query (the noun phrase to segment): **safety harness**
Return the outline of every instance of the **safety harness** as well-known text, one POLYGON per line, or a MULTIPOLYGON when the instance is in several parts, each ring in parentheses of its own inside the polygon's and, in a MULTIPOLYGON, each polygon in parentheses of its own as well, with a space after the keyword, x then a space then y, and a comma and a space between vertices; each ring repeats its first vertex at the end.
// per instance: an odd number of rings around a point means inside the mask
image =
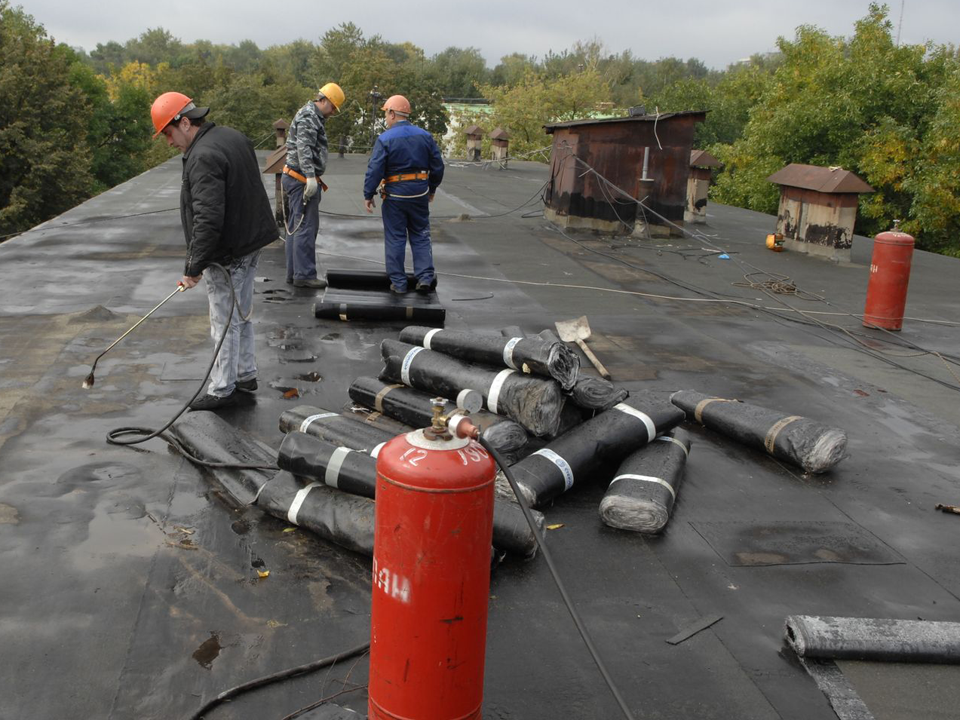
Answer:
MULTIPOLYGON (((302 183, 306 184, 307 180, 305 176, 285 165, 282 170, 283 173, 302 183)), ((329 188, 319 176, 317 180, 323 192, 327 192, 329 188)))
POLYGON ((380 184, 377 190, 382 200, 388 197, 397 197, 410 198, 421 197, 427 194, 428 191, 414 195, 406 195, 388 194, 386 188, 386 184, 415 180, 429 180, 429 174, 426 170, 410 173, 403 173, 390 176, 383 179, 380 184))

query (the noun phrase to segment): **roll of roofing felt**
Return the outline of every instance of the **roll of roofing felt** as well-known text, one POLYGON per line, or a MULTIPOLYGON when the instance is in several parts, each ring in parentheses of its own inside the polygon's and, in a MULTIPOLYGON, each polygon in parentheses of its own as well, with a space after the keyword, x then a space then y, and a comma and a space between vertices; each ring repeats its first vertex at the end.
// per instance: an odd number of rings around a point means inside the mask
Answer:
POLYGON ((445 319, 445 309, 438 305, 412 305, 402 304, 393 298, 385 298, 379 301, 371 298, 353 299, 338 295, 336 300, 321 300, 314 305, 314 316, 319 319, 338 319, 343 321, 360 320, 413 321, 442 326, 445 319))
POLYGON ((536 338, 530 339, 520 336, 510 338, 415 326, 409 326, 400 331, 399 341, 425 347, 468 362, 508 368, 527 374, 555 379, 565 391, 572 388, 577 378, 580 365, 579 356, 561 342, 546 342, 536 338))
POLYGON ((539 506, 567 491, 578 481, 591 481, 599 467, 606 463, 616 463, 630 453, 671 429, 683 420, 683 413, 668 403, 658 401, 638 395, 629 397, 627 401, 599 414, 552 441, 544 448, 526 457, 511 468, 521 490, 530 505, 539 506))
MULTIPOLYGON (((365 270, 335 269, 327 269, 326 276, 328 286, 341 288, 358 289, 388 290, 392 282, 386 272, 365 270)), ((414 275, 407 273, 408 288, 414 288, 418 281, 414 275)), ((436 288, 436 280, 431 287, 436 288)))
POLYGON ((950 664, 960 663, 960 623, 886 619, 805 616, 787 616, 785 632, 787 642, 800 657, 825 659, 900 662, 924 662, 950 664))
POLYGON ((579 376, 569 393, 575 404, 583 408, 591 410, 606 410, 625 400, 629 394, 627 390, 616 385, 605 379, 586 376, 579 376))
POLYGON ((504 415, 516 421, 528 431, 539 436, 555 435, 560 424, 560 417, 564 399, 560 386, 555 381, 521 374, 511 369, 498 370, 470 364, 421 347, 386 339, 380 345, 385 364, 379 379, 389 382, 397 382, 447 398, 455 397, 462 389, 474 389, 482 394, 487 408, 492 412, 504 415))
POLYGON ((647 446, 628 455, 621 463, 599 507, 600 516, 604 523, 615 528, 647 533, 658 533, 666 526, 679 491, 685 465, 690 449, 689 433, 676 427, 671 431, 659 436, 647 446))
POLYGON ((417 429, 401 422, 382 413, 357 403, 349 403, 344 408, 343 412, 344 416, 354 419, 373 426, 379 429, 387 431, 395 435, 417 429))
MULTIPOLYGON (((351 400, 381 412, 388 416, 414 427, 428 427, 431 423, 433 408, 433 395, 398 384, 387 383, 377 378, 362 376, 355 379, 348 391, 351 400)), ((470 420, 483 432, 485 438, 500 452, 515 453, 527 443, 528 433, 517 423, 503 416, 483 411, 469 413, 470 420)), ((444 407, 444 414, 450 415, 458 408, 455 404, 448 402, 444 407)))
POLYGON ((799 466, 808 472, 823 473, 844 458, 847 436, 843 431, 797 415, 786 416, 781 412, 734 400, 715 397, 692 391, 678 391, 671 396, 671 401, 686 413, 687 418, 754 448, 763 450, 777 458, 799 466))
POLYGON ((393 438, 397 433, 382 429, 370 424, 364 423, 359 417, 349 417, 317 407, 302 405, 285 411, 280 415, 279 430, 284 433, 299 431, 337 445, 367 452, 393 438))
MULTIPOLYGON (((373 498, 376 490, 377 477, 375 456, 337 446, 320 439, 298 432, 290 432, 285 437, 280 448, 278 462, 281 468, 296 475, 316 480, 345 492, 373 498)), ((524 517, 518 504, 498 499, 494 504, 493 531, 493 544, 496 549, 531 558, 536 552, 536 540, 524 517)), ((540 530, 544 525, 544 515, 536 512, 534 516, 540 530)))
POLYGON ((298 526, 308 529, 324 539, 350 550, 369 556, 373 555, 375 504, 366 498, 341 492, 316 482, 303 484, 287 472, 279 472, 261 491, 256 504, 270 514, 298 526))
MULTIPOLYGON (((244 506, 254 504, 269 514, 312 531, 322 538, 353 551, 370 556, 373 552, 374 505, 370 500, 357 496, 341 493, 316 483, 304 485, 287 472, 213 467, 210 471, 236 504, 244 506)), ((274 458, 251 437, 211 412, 200 411, 187 414, 171 427, 171 431, 194 455, 208 462, 240 464, 271 464, 274 458)))
POLYGON ((351 494, 374 498, 376 487, 375 459, 369 454, 331 443, 298 431, 286 433, 281 444, 277 461, 280 468, 299 476, 320 480, 329 486, 351 494))

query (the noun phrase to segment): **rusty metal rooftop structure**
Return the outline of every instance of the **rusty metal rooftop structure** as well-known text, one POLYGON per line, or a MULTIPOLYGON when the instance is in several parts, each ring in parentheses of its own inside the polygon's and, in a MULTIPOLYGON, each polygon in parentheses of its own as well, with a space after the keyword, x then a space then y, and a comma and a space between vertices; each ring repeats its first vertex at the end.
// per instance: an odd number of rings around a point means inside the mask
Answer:
POLYGON ((697 167, 710 168, 713 167, 721 167, 722 163, 710 153, 704 150, 695 149, 691 151, 690 158, 690 167, 697 167))
MULTIPOLYGON (((826 475, 810 476, 693 424, 693 446, 672 519, 662 535, 649 537, 610 529, 597 516, 604 487, 585 481, 545 509, 553 558, 602 656, 637 719, 836 720, 836 713, 783 641, 785 616, 797 614, 949 620, 960 618, 960 517, 935 511, 936 503, 960 504, 960 407, 955 359, 960 357, 960 259, 916 252, 903 332, 894 336, 860 327, 873 241, 856 236, 850 263, 839 264, 763 247, 775 217, 711 203, 704 233, 665 241, 561 231, 523 205, 538 196, 550 173, 542 164, 511 160, 509 170, 451 161, 431 209, 439 294, 451 329, 496 333, 506 324, 536 333, 558 321, 588 315, 592 348, 622 387, 658 393, 694 389, 828 422, 847 431, 849 456, 826 475), (666 641, 717 616, 723 618, 675 645, 666 641), (810 294, 777 294, 790 284, 810 294)), ((176 158, 0 245, 0 560, 0 719, 67 718, 165 720, 190 717, 203 702, 234 685, 354 646, 369 637, 371 562, 252 508, 232 506, 216 483, 157 439, 133 450, 106 445, 104 433, 118 426, 160 427, 191 396, 213 352, 203 289, 177 295, 99 364, 96 387, 80 389, 94 357, 173 288, 183 271, 184 243, 179 218, 180 160, 176 158)), ((619 717, 618 710, 576 633, 541 557, 530 561, 508 560, 494 571, 489 608, 484 715, 504 720, 619 717)), ((395 323, 318 321, 311 311, 319 293, 285 285, 283 246, 265 248, 257 276, 254 320, 261 389, 250 403, 221 413, 226 421, 276 449, 280 412, 300 403, 340 410, 353 378, 380 372, 380 340, 398 337, 395 323)), ((948 720, 960 705, 960 667, 843 662, 840 671, 878 720, 948 720)), ((324 267, 382 268, 381 219, 363 213, 362 182, 368 157, 330 158, 318 249, 324 267)), ((277 720, 323 697, 365 713, 365 660, 246 694, 206 715, 209 720, 277 720)))
POLYGON ((658 122, 677 117, 692 116, 699 116, 700 121, 706 118, 706 111, 683 111, 666 113, 635 115, 622 117, 595 119, 581 119, 544 125, 546 132, 552 134, 557 128, 570 128, 580 126, 641 122, 658 122))
POLYGON ((861 194, 874 192, 873 188, 853 173, 838 167, 825 167, 791 163, 784 168, 769 176, 766 180, 780 185, 812 190, 824 193, 854 193, 861 194))

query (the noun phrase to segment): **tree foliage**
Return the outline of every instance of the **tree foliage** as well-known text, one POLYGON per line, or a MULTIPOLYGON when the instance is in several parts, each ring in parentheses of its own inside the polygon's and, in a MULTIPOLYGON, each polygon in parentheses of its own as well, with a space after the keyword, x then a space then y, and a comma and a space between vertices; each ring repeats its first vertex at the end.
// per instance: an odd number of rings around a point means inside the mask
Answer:
POLYGON ((460 155, 466 147, 462 127, 476 123, 489 132, 500 125, 511 133, 511 154, 520 155, 550 144, 542 125, 558 121, 618 114, 637 104, 652 112, 707 110, 707 120, 697 127, 696 143, 724 162, 712 191, 713 200, 774 213, 779 189, 765 178, 790 162, 843 167, 865 178, 877 191, 861 197, 857 231, 871 235, 900 218, 922 247, 960 255, 960 57, 952 46, 900 46, 893 40, 887 6, 872 5, 848 37, 834 37, 814 26, 800 26, 792 38, 779 38, 776 51, 715 71, 694 58, 643 59, 628 50, 610 53, 596 37, 542 57, 516 52, 502 57, 491 70, 477 48, 451 46, 431 57, 411 42, 390 43, 349 22, 325 30, 316 40, 302 39, 262 49, 250 39, 228 46, 201 40, 186 44, 159 26, 123 42, 107 40, 88 53, 56 44, 30 16, 0 0, 0 153, 0 234, 25 228, 173 156, 164 142, 151 140, 150 102, 162 92, 175 89, 212 108, 210 120, 235 127, 269 147, 274 120, 288 119, 328 81, 338 82, 347 94, 343 109, 326 124, 333 150, 343 141, 353 150, 365 151, 382 128, 380 106, 388 95, 403 94, 413 103, 413 121, 441 138, 453 124, 452 152, 460 155), (449 116, 443 98, 485 97, 489 104, 449 116))
POLYGON ((934 249, 959 245, 955 239, 956 218, 960 218, 955 198, 957 168, 957 157, 950 154, 951 133, 956 131, 958 60, 955 51, 923 45, 899 47, 894 40, 886 6, 872 4, 866 17, 857 22, 852 38, 832 37, 815 26, 800 26, 793 41, 782 38, 777 42, 783 60, 748 111, 749 119, 739 140, 718 140, 711 151, 726 164, 712 192, 716 200, 765 212, 776 212, 778 192, 764 177, 789 163, 838 166, 855 172, 875 188, 875 193, 862 196, 857 231, 870 235, 890 227, 894 218, 905 220, 904 229, 917 235, 919 246, 934 249))
POLYGON ((71 52, 47 37, 42 27, 21 10, 11 8, 6 0, 0 0, 0 158, 0 235, 4 235, 36 224, 71 207, 86 198, 93 180, 88 159, 87 126, 92 108, 71 75, 71 52))

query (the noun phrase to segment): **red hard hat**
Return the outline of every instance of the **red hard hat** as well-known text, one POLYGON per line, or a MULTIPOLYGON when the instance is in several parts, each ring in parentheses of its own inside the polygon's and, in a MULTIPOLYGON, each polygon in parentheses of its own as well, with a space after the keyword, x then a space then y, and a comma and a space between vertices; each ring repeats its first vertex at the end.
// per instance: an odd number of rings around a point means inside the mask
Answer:
POLYGON ((408 100, 403 95, 393 95, 387 99, 381 109, 382 110, 392 110, 398 113, 409 115, 411 112, 411 106, 408 100))
POLYGON ((166 92, 156 98, 151 108, 151 118, 156 131, 152 137, 156 138, 169 123, 177 121, 182 117, 187 117, 194 119, 203 117, 209 112, 209 108, 199 108, 195 106, 190 98, 180 92, 166 92))

